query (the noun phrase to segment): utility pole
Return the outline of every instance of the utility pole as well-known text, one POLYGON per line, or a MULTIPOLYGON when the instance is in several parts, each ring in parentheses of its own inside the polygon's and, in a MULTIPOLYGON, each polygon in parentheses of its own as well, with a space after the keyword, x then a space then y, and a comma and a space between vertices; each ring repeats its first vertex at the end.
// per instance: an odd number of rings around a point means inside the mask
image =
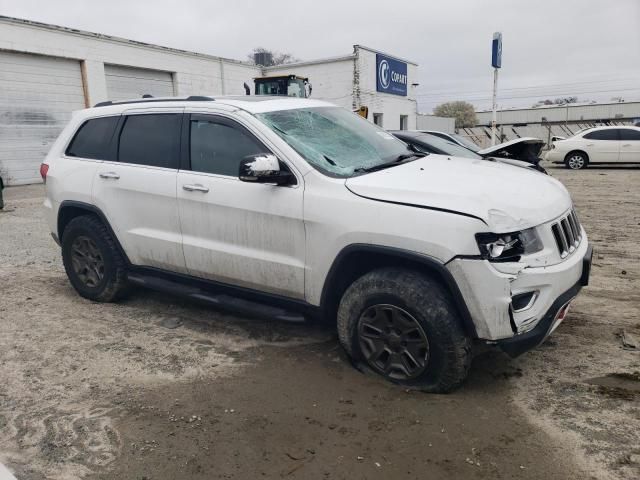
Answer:
POLYGON ((496 143, 497 115, 497 97, 498 75, 498 68, 494 68, 493 92, 492 111, 492 129, 491 146, 494 146, 496 143))
POLYGON ((492 47, 492 66, 494 69, 493 94, 492 111, 492 127, 491 146, 495 146, 496 142, 497 110, 497 98, 498 76, 498 71, 501 67, 502 47, 502 34, 499 32, 495 32, 493 36, 492 47))

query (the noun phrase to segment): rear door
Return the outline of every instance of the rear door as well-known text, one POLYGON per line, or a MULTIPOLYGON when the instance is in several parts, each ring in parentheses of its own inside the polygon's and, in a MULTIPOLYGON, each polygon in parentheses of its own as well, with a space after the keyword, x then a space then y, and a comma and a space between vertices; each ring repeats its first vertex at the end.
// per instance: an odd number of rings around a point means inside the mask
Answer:
POLYGON ((183 109, 170 109, 163 108, 124 111, 116 135, 116 151, 113 159, 101 163, 96 172, 93 185, 94 202, 106 216, 133 265, 153 267, 183 273, 185 269, 176 194, 176 182, 180 151, 180 133, 183 109))
POLYGON ((604 163, 619 162, 620 142, 619 129, 607 128, 605 129, 597 130, 586 133, 583 137, 584 145, 587 154, 591 163, 604 163))
POLYGON ((177 192, 183 237, 184 254, 188 271, 192 275, 228 284, 250 288, 295 298, 304 298, 305 229, 303 219, 303 186, 299 174, 296 185, 286 186, 241 182, 238 177, 240 160, 247 155, 272 152, 250 129, 227 116, 211 114, 192 114, 186 118, 182 142, 189 148, 183 150, 184 169, 178 173, 177 192))
POLYGON ((621 144, 620 149, 620 162, 625 163, 640 162, 640 129, 625 128, 621 128, 620 131, 621 144))

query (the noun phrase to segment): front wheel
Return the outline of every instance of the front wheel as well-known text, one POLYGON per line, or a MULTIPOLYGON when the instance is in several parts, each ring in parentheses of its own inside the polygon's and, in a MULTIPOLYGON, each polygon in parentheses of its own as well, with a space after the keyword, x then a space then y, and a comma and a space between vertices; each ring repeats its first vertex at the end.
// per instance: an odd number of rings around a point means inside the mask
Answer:
POLYGON ((365 364, 372 370, 393 382, 435 393, 443 393, 453 390, 463 382, 467 375, 471 360, 471 341, 465 334, 456 310, 447 292, 436 279, 409 270, 389 268, 370 272, 354 282, 346 291, 340 303, 337 322, 340 342, 354 361, 365 364))
POLYGON ((566 156, 565 161, 565 166, 570 169, 574 170, 578 170, 586 168, 588 164, 588 159, 585 153, 579 152, 571 152, 566 156))

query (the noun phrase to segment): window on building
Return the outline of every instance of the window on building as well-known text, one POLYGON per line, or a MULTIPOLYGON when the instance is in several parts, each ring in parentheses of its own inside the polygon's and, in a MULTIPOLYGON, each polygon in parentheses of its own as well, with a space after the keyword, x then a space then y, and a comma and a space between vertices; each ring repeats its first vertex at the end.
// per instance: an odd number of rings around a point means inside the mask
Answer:
POLYGON ((66 151, 66 155, 76 157, 105 160, 110 159, 109 147, 119 118, 119 116, 97 118, 86 121, 79 129, 66 151))
POLYGON ((269 152, 266 148, 252 135, 239 126, 234 126, 225 121, 220 122, 213 119, 199 119, 191 121, 190 138, 190 152, 191 170, 201 172, 238 177, 240 161, 246 156, 256 154, 269 152))
POLYGON ((127 117, 120 135, 118 153, 118 161, 125 163, 170 168, 177 168, 179 156, 179 136, 182 114, 141 114, 139 115, 131 115, 127 117))
POLYGON ((583 138, 591 140, 612 140, 616 141, 619 140, 619 129, 604 129, 602 130, 596 130, 585 134, 583 138))
POLYGON ((373 120, 374 124, 380 127, 383 127, 383 114, 381 113, 373 113, 373 120))
POLYGON ((408 116, 406 115, 400 115, 400 130, 408 130, 408 116))
POLYGON ((629 129, 620 129, 621 140, 624 141, 640 141, 640 130, 638 130, 627 128, 629 129))

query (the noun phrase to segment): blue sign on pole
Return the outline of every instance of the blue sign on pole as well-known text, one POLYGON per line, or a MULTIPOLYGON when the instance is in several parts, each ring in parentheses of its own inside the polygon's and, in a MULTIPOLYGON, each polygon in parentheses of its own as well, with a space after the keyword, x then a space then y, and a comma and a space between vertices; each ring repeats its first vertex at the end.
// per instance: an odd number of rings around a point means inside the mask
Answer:
POLYGON ((377 91, 385 93, 403 96, 407 96, 407 64, 380 54, 376 54, 376 83, 377 91))
POLYGON ((501 68, 502 50, 502 35, 499 31, 493 34, 492 49, 492 66, 495 68, 501 68))

